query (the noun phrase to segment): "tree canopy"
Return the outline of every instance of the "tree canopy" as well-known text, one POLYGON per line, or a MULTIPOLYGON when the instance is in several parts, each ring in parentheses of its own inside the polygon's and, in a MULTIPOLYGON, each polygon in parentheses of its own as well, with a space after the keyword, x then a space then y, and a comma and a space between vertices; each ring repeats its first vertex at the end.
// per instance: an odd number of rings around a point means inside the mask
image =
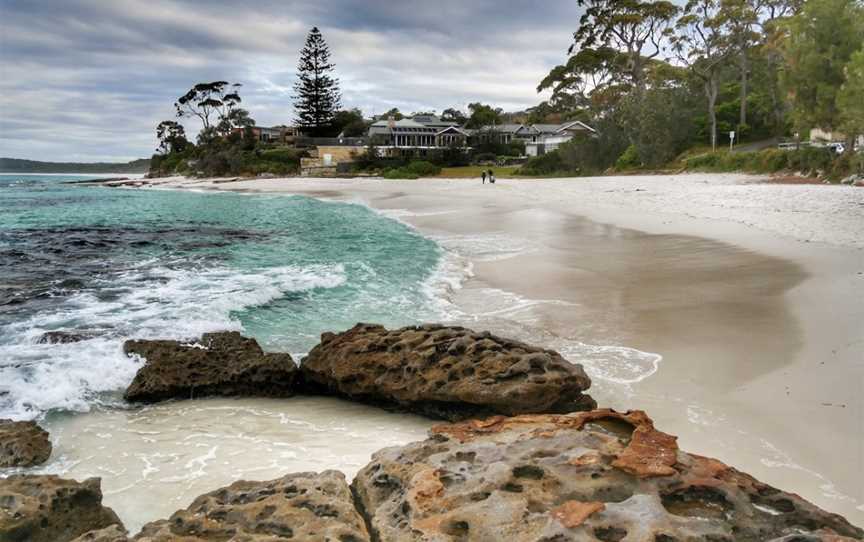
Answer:
POLYGON ((308 36, 300 55, 297 71, 297 81, 294 87, 295 93, 294 104, 298 125, 317 135, 329 128, 341 102, 341 96, 338 79, 333 76, 336 67, 330 60, 330 50, 317 26, 313 27, 308 36))
POLYGON ((177 118, 196 117, 202 122, 202 128, 206 130, 212 128, 214 122, 218 123, 228 117, 233 110, 237 108, 242 101, 237 90, 242 85, 238 83, 232 84, 225 81, 217 81, 208 83, 198 83, 174 103, 177 118))

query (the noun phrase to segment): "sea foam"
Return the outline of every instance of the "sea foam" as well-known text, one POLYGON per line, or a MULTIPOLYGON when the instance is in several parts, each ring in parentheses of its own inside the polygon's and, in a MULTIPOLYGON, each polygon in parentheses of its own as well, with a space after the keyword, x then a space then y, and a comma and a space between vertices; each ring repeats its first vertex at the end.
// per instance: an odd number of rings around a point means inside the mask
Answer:
POLYGON ((16 419, 32 419, 51 409, 87 411, 92 403, 111 401, 117 398, 103 393, 121 390, 130 382, 141 362, 123 355, 122 346, 124 339, 137 338, 189 339, 214 330, 242 330, 242 326, 233 313, 246 308, 263 305, 288 293, 321 288, 335 288, 345 281, 342 265, 301 267, 289 266, 252 271, 244 271, 226 267, 191 269, 176 269, 142 265, 140 269, 131 270, 111 279, 98 293, 82 292, 66 299, 50 312, 40 313, 4 329, 4 342, 0 347, 0 416, 16 419), (80 342, 60 344, 39 344, 40 337, 46 332, 59 329, 96 335, 80 342))

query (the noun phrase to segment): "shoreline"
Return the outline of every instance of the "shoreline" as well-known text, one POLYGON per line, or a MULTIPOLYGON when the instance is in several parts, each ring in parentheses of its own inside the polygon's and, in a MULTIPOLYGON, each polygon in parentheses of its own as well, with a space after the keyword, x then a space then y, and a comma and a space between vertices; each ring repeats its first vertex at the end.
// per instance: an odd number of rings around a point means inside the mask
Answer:
MULTIPOLYGON (((474 326, 508 334, 522 329, 522 336, 554 349, 562 344, 616 345, 662 356, 653 371, 596 378, 592 392, 602 407, 646 409, 662 429, 678 435, 684 448, 718 458, 859 523, 864 519, 864 492, 853 480, 864 478, 864 445, 860 435, 864 390, 860 355, 864 347, 864 311, 855 300, 864 288, 864 241, 849 227, 864 211, 864 193, 848 187, 746 183, 759 176, 705 175, 538 180, 500 180, 496 186, 481 186, 477 180, 267 179, 215 185, 195 180, 195 189, 294 194, 363 204, 409 225, 471 261, 473 273, 452 296, 457 308, 482 308, 488 314, 474 317, 474 326), (509 293, 527 302, 487 312, 486 307, 509 293), (852 191, 836 197, 811 198, 813 190, 852 191), (799 207, 816 206, 802 224, 799 207), (473 245, 499 245, 491 254, 473 245), (717 206, 705 205, 712 198, 727 197, 717 206), (781 234, 784 222, 793 226, 781 234)), ((612 351, 598 357, 607 369, 621 351, 612 351)), ((182 181, 162 184, 164 188, 184 188, 182 181)))

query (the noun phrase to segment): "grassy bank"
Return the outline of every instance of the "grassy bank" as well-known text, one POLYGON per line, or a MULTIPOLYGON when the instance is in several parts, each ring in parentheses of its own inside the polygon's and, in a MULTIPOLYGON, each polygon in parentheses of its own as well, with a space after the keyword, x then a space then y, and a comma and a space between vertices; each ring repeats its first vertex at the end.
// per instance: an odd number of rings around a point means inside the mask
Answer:
POLYGON ((710 152, 688 156, 681 159, 680 163, 683 168, 689 171, 720 172, 742 172, 767 174, 785 172, 800 173, 836 181, 851 175, 864 173, 864 156, 861 152, 837 156, 832 150, 825 148, 804 148, 797 150, 784 150, 771 148, 752 152, 736 152, 724 151, 710 152))

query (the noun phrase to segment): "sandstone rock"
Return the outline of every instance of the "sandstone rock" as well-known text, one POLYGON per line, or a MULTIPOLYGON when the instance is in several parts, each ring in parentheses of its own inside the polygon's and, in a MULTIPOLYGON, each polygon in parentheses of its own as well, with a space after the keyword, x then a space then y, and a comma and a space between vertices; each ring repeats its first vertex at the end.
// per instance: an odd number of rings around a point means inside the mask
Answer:
POLYGON ((120 526, 115 524, 102 529, 90 531, 73 540, 72 542, 129 542, 126 531, 120 526))
POLYGON ((485 333, 478 333, 465 328, 430 325, 389 330, 377 325, 360 324, 341 334, 324 333, 320 345, 312 349, 301 365, 304 385, 314 390, 340 394, 361 401, 392 406, 434 417, 452 420, 495 414, 560 413, 595 408, 596 402, 582 392, 590 387, 590 381, 580 365, 572 364, 553 351, 545 350, 485 333))
POLYGON ((125 393, 125 399, 132 401, 153 402, 174 398, 190 398, 215 395, 222 396, 251 396, 286 397, 293 394, 297 368, 289 354, 264 353, 255 340, 243 337, 237 332, 205 333, 199 344, 185 344, 177 341, 163 340, 129 340, 124 345, 125 354, 136 354, 146 359, 146 363, 138 372, 125 393))
POLYGON ((200 542, 214 540, 257 542, 281 540, 343 542, 368 542, 369 538, 364 521, 354 507, 350 490, 342 473, 335 471, 326 471, 320 474, 312 473, 290 474, 279 479, 265 482, 242 481, 198 497, 187 509, 178 511, 168 519, 147 524, 133 540, 140 542, 200 542))
POLYGON ((770 540, 792 542, 859 540, 864 533, 840 517, 822 510, 795 495, 777 490, 716 460, 679 451, 675 437, 657 431, 646 414, 636 411, 622 414, 606 409, 562 415, 526 415, 508 418, 500 417, 435 426, 426 441, 378 451, 355 479, 353 488, 362 508, 370 513, 371 536, 382 541, 494 541, 523 542, 612 541, 637 542, 761 542, 770 540))
POLYGON ((28 467, 44 463, 50 456, 52 448, 48 433, 33 421, 20 421, 16 422, 8 419, 0 419, 0 468, 15 467, 28 467))
POLYGON ((113 524, 122 525, 116 514, 109 508, 102 506, 102 496, 99 478, 91 478, 82 482, 63 479, 53 475, 14 475, 0 481, 0 541, 55 542, 68 542, 89 531, 105 528, 113 524))

